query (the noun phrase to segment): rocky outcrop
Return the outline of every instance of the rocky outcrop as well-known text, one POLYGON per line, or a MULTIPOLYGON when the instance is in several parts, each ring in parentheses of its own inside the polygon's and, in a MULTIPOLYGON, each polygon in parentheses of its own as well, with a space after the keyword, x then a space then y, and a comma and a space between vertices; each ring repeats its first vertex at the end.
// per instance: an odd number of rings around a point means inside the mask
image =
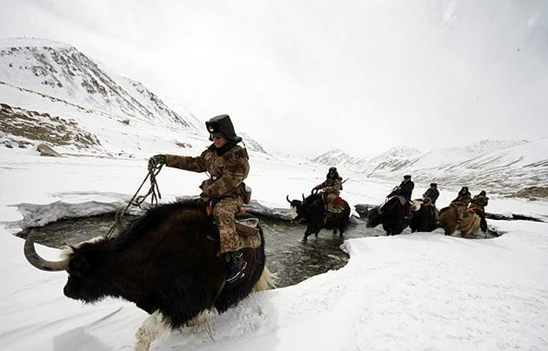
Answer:
POLYGON ((40 144, 37 146, 37 150, 40 154, 40 156, 56 157, 60 157, 62 156, 51 147, 45 144, 40 144))

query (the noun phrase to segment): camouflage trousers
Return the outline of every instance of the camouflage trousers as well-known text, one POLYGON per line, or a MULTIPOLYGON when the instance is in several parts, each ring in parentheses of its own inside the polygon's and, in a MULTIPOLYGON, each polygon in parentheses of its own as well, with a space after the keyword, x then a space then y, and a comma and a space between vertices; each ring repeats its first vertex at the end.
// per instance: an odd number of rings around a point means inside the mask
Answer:
POLYGON ((240 209, 243 203, 238 197, 226 197, 217 202, 213 209, 213 213, 214 219, 220 233, 220 240, 221 242, 220 253, 224 253, 228 252, 237 251, 239 247, 239 236, 236 229, 235 215, 240 209))

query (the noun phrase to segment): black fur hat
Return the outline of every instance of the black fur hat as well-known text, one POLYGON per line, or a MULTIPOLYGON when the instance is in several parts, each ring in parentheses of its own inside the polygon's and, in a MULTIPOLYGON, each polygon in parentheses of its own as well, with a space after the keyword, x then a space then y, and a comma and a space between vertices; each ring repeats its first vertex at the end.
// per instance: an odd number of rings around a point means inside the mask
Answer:
POLYGON ((411 175, 404 175, 404 177, 402 178, 407 179, 411 179, 411 175))
POLYGON ((210 135, 209 140, 213 141, 213 137, 223 137, 230 141, 234 142, 238 142, 243 141, 241 137, 237 136, 229 115, 224 114, 212 118, 206 122, 206 127, 210 135))
POLYGON ((437 187, 437 183, 430 183, 430 186, 433 187, 437 187))

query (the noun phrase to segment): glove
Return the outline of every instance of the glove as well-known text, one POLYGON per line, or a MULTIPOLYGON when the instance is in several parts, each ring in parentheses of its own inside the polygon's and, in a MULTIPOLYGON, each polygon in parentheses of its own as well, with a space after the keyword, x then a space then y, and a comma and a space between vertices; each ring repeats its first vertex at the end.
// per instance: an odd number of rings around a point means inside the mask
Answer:
POLYGON ((166 164, 166 156, 161 154, 157 154, 159 155, 152 156, 149 160, 148 165, 148 169, 151 170, 152 170, 158 166, 160 166, 166 164))

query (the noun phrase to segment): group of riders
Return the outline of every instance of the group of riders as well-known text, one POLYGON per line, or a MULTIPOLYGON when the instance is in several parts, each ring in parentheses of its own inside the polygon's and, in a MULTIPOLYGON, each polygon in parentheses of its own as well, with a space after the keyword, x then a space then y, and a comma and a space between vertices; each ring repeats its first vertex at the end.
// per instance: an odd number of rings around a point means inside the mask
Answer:
MULTIPOLYGON (((480 216, 482 223, 481 227, 484 232, 487 229, 485 217, 485 208, 488 204, 489 199, 485 190, 483 190, 478 194, 473 197, 468 188, 469 187, 462 187, 455 199, 451 201, 450 206, 456 209, 457 215, 457 223, 461 222, 466 211, 471 210, 480 216)), ((386 197, 389 199, 395 196, 402 196, 405 200, 405 217, 407 220, 410 216, 410 209, 412 194, 414 188, 414 184, 411 179, 411 175, 405 175, 403 180, 399 186, 395 187, 391 193, 386 197)), ((430 183, 430 186, 422 196, 422 205, 436 207, 436 202, 439 196, 439 191, 437 188, 437 183, 430 183)), ((434 211, 437 217, 438 211, 434 211)))
MULTIPOLYGON (((226 115, 219 115, 206 122, 206 127, 209 134, 209 139, 213 143, 199 156, 195 157, 159 154, 149 158, 149 171, 164 165, 194 172, 208 172, 209 178, 200 184, 201 192, 200 197, 209 208, 219 232, 220 242, 219 256, 224 255, 227 262, 227 283, 231 283, 240 279, 247 264, 239 248, 239 237, 236 226, 236 214, 240 212, 244 204, 249 197, 244 181, 249 173, 249 158, 245 148, 238 145, 242 140, 236 133, 230 117, 226 115)), ((321 192, 325 205, 326 220, 342 211, 344 203, 340 197, 340 193, 343 187, 343 181, 335 167, 331 167, 327 173, 326 180, 312 189, 313 193, 321 192)), ((457 209, 459 223, 462 219, 465 211, 470 205, 475 210, 485 222, 484 208, 488 203, 488 198, 484 190, 472 198, 467 187, 463 187, 451 205, 457 209)), ((405 199, 405 215, 409 218, 412 193, 414 186, 410 175, 405 175, 403 181, 386 198, 391 198, 397 196, 405 199)), ((423 195, 423 204, 434 207, 439 196, 437 184, 432 183, 429 188, 423 195)))

